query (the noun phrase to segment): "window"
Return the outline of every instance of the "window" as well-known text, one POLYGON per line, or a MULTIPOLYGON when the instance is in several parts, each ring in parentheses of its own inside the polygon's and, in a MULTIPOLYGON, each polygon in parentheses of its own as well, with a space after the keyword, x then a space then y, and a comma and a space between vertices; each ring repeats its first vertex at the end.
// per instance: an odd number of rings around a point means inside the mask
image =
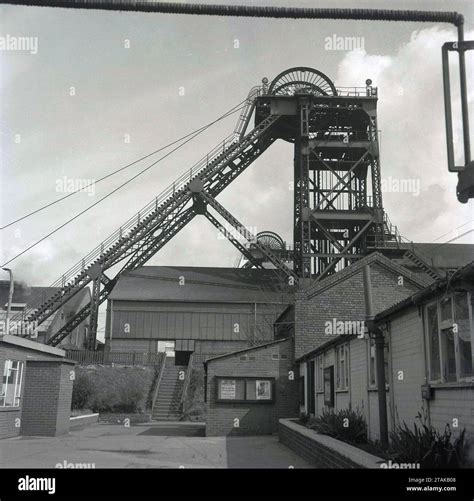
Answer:
POLYGON ((318 392, 322 392, 323 390, 324 370, 324 366, 323 355, 319 355, 316 359, 316 391, 318 392))
POLYGON ((472 348, 473 328, 472 313, 470 305, 470 294, 463 292, 456 292, 426 306, 427 330, 426 334, 428 346, 429 359, 429 378, 431 382, 455 382, 471 380, 473 375, 473 359, 472 348))
POLYGON ((216 377, 217 387, 217 402, 251 402, 258 403, 273 402, 274 398, 274 378, 234 377, 216 377))
POLYGON ((4 368, 1 393, 0 394, 0 407, 18 407, 20 403, 22 378, 23 372, 23 362, 11 360, 6 360, 4 368))
POLYGON ((348 365, 349 357, 349 347, 348 343, 347 343, 336 346, 336 386, 338 390, 344 390, 348 389, 349 383, 349 369, 348 365))
MULTIPOLYGON (((376 352, 375 339, 370 337, 369 342, 369 386, 373 387, 377 387, 376 374, 376 352)), ((389 347, 387 334, 388 333, 384 332, 384 360, 385 382, 387 387, 389 382, 388 378, 389 372, 388 368, 389 352, 389 347)))

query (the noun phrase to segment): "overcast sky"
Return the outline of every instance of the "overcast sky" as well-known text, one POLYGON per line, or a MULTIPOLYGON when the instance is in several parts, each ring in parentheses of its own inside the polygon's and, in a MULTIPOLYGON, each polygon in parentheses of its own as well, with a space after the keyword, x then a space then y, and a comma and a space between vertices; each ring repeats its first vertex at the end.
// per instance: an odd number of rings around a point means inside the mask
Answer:
MULTIPOLYGON (((381 171, 384 179, 418 179, 421 193, 384 193, 384 208, 405 237, 417 242, 444 242, 466 232, 457 242, 474 243, 473 204, 461 205, 455 197, 456 176, 447 172, 441 70, 441 44, 456 39, 455 28, 448 25, 342 21, 302 21, 160 15, 0 6, 1 35, 38 37, 38 52, 0 51, 1 91, 1 225, 64 195, 57 191, 59 180, 94 180, 215 119, 244 99, 251 87, 291 66, 310 66, 323 71, 339 86, 362 86, 368 77, 379 89, 378 122, 382 135, 381 171), (364 37, 364 50, 354 52, 325 50, 325 38, 331 36, 364 37)), ((226 119, 12 264, 16 277, 34 285, 48 285, 153 198, 235 128, 236 115, 226 119)), ((292 173, 292 147, 285 142, 276 143, 218 198, 244 224, 256 229, 277 231, 287 241, 292 237, 292 193, 288 188, 292 173)), ((94 194, 80 193, 0 233, 2 263, 123 182, 149 163, 145 161, 96 186, 94 194)), ((229 242, 217 238, 216 231, 204 217, 198 217, 147 264, 233 266, 238 253, 229 242)), ((467 17, 467 39, 472 39, 472 2, 357 2, 338 2, 338 7, 365 7, 457 10, 467 17)), ((262 1, 258 4, 334 7, 334 2, 262 1)), ((470 80, 470 102, 474 97, 473 85, 470 80)), ((472 69, 472 52, 467 59, 472 69)))

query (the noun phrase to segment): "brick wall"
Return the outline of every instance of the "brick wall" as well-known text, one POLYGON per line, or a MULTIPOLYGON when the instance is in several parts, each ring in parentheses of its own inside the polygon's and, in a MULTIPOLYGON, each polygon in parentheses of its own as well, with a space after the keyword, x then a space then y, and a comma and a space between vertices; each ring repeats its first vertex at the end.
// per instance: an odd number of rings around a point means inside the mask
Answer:
POLYGON ((286 419, 279 421, 279 427, 278 431, 280 442, 294 451, 317 468, 327 469, 366 468, 379 468, 381 459, 357 448, 327 436, 317 434, 315 432, 286 419))
POLYGON ((207 404, 206 435, 210 436, 231 435, 246 435, 275 433, 278 428, 278 419, 284 417, 296 417, 298 413, 298 377, 295 371, 293 353, 293 339, 288 339, 282 342, 248 350, 243 353, 256 358, 254 361, 241 361, 239 352, 234 355, 208 362, 207 383, 207 404), (220 403, 216 401, 216 376, 236 377, 243 376, 270 378, 275 378, 275 401, 271 403, 220 403), (294 371, 294 380, 289 380, 289 371, 294 371), (234 421, 237 417, 239 421, 239 428, 234 427, 234 421), (279 354, 279 360, 272 360, 272 354, 279 354), (286 360, 281 360, 281 355, 286 355, 286 360))
POLYGON ((57 361, 28 361, 27 365, 21 424, 21 435, 32 435, 55 436, 65 434, 69 431, 70 412, 73 381, 70 377, 70 373, 74 370, 74 365, 57 361))
MULTIPOLYGON (((316 287, 304 292, 297 293, 295 299, 295 355, 296 359, 327 342, 330 338, 325 334, 325 322, 334 319, 342 321, 360 321, 365 319, 365 308, 362 261, 320 282, 316 287)), ((393 265, 387 258, 369 256, 364 262, 370 263, 374 305, 374 313, 380 312, 419 290, 423 286, 410 273, 398 266, 393 265), (399 284, 399 276, 403 276, 403 283, 399 284)))

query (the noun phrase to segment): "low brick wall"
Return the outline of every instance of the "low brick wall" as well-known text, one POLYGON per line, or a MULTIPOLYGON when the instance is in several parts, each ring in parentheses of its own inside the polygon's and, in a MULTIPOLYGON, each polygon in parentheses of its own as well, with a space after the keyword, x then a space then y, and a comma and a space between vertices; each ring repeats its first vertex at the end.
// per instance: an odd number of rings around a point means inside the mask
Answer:
POLYGON ((93 413, 95 414, 90 414, 77 416, 73 417, 70 418, 70 430, 75 429, 81 428, 91 424, 97 423, 99 419, 99 414, 97 413, 93 413))
POLYGON ((279 419, 279 436, 280 442, 294 451, 306 460, 314 465, 318 468, 333 469, 356 468, 366 468, 379 469, 381 464, 384 460, 368 453, 353 446, 328 436, 319 434, 313 430, 311 430, 291 419, 279 419))

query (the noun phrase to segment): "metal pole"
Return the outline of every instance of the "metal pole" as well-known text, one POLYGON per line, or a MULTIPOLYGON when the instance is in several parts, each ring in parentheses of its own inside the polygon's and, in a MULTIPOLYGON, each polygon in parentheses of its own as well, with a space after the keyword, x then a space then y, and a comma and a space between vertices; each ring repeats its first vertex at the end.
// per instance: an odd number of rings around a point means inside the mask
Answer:
POLYGON ((2 268, 3 270, 8 272, 9 274, 9 281, 10 279, 9 288, 9 292, 7 308, 6 319, 5 321, 6 325, 6 334, 9 334, 10 331, 9 326, 9 321, 10 317, 12 300, 14 291, 14 286, 13 273, 11 269, 9 268, 2 268))
MULTIPOLYGON (((465 55, 465 51, 461 49, 459 53, 460 87, 461 93, 461 104, 463 127, 465 165, 467 166, 471 160, 470 143, 469 120, 466 76, 465 55)), ((458 24, 458 41, 463 43, 464 39, 464 19, 458 24)))
POLYGON ((365 265, 363 270, 365 303, 366 309, 366 320, 369 333, 374 335, 376 352, 376 370, 379 411, 380 435, 380 440, 383 448, 388 448, 388 426, 385 379, 384 356, 384 338, 382 332, 374 324, 373 300, 369 265, 365 265))

